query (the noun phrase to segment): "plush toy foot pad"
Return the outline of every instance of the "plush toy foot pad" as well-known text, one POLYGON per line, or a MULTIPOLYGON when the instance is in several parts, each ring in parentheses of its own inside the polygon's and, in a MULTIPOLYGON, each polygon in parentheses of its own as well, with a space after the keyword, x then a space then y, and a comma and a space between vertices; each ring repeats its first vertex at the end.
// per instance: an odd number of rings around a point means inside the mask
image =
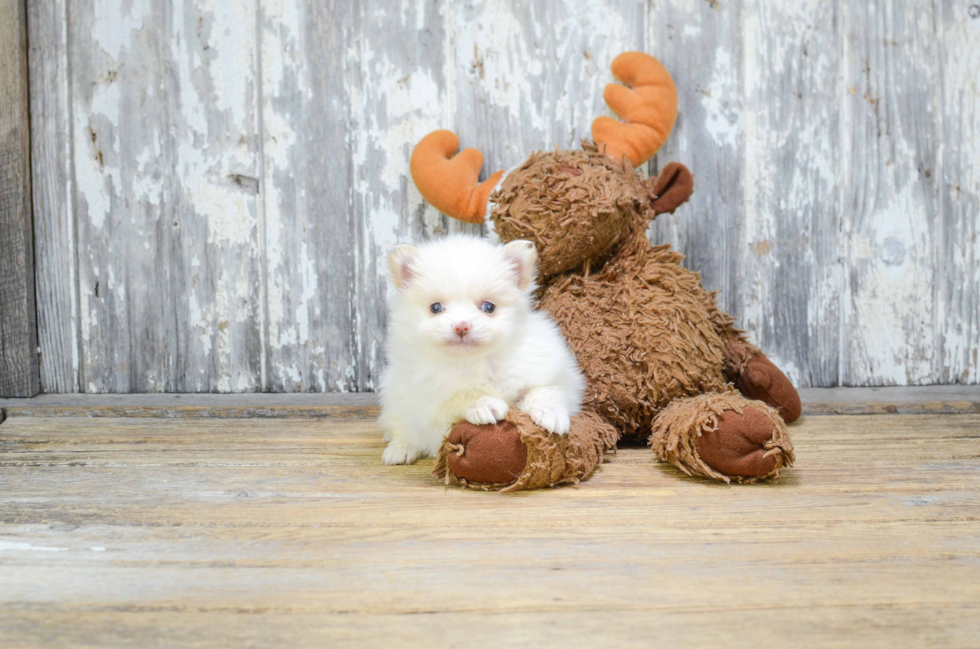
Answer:
POLYGON ((656 455, 661 459, 674 465, 689 475, 699 475, 728 482, 754 482, 758 480, 778 478, 780 468, 794 464, 793 448, 785 424, 776 410, 763 402, 747 400, 740 392, 731 391, 726 393, 708 394, 675 400, 657 416, 654 422, 650 443, 656 455))
POLYGON ((798 393, 784 373, 767 358, 761 354, 750 359, 736 380, 735 385, 747 398, 762 401, 777 409, 784 421, 790 423, 798 419, 802 411, 801 401, 798 393))
POLYGON ((564 435, 553 434, 539 427, 525 414, 512 408, 504 421, 495 424, 477 425, 461 422, 454 426, 439 453, 433 475, 448 482, 455 480, 465 486, 478 489, 507 491, 532 489, 578 482, 587 478, 602 461, 605 452, 614 448, 618 438, 618 432, 592 412, 582 413, 572 418, 570 431, 564 435))
POLYGON ((765 445, 774 435, 774 423, 761 411, 751 406, 746 406, 741 413, 731 410, 723 412, 718 416, 717 428, 703 433, 698 437, 696 444, 700 458, 715 470, 730 476, 754 477, 758 478, 772 473, 776 469, 777 459, 775 453, 769 453, 765 445))
POLYGON ((445 445, 449 453, 447 457, 449 468, 454 475, 473 483, 496 484, 512 484, 526 468, 528 451, 521 438, 521 433, 516 424, 511 421, 504 421, 497 424, 485 425, 477 425, 462 421, 452 429, 445 445))

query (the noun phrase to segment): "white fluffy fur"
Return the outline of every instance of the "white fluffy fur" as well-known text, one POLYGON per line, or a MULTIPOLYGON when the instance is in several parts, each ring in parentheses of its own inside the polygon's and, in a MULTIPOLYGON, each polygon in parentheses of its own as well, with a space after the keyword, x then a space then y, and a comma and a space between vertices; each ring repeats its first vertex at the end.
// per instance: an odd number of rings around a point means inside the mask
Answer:
POLYGON ((542 312, 534 310, 536 252, 532 243, 519 240, 501 247, 471 236, 454 235, 414 248, 399 246, 391 255, 392 278, 386 347, 388 364, 381 381, 382 412, 379 422, 389 443, 382 457, 387 464, 412 464, 417 458, 435 454, 454 423, 463 419, 476 424, 492 423, 505 417, 510 404, 515 404, 539 425, 561 435, 569 430, 569 418, 579 410, 585 383, 574 358, 555 324, 542 312), (452 328, 463 320, 471 325, 469 332, 462 340, 452 328), (480 310, 484 301, 492 302, 497 309, 489 315, 480 310), (438 302, 444 305, 444 312, 432 315, 429 305, 438 302))

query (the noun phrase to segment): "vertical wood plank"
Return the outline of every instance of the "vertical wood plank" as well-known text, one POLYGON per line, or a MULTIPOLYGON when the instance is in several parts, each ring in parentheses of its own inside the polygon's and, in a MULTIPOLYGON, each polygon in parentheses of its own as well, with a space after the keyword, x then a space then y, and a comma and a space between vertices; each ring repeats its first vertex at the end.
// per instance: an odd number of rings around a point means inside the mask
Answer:
POLYGON ((396 244, 416 242, 443 231, 461 229, 423 203, 408 173, 407 163, 413 146, 429 131, 451 125, 445 120, 449 103, 447 95, 447 43, 446 14, 452 4, 447 2, 406 3, 398 7, 386 0, 365 0, 358 3, 353 42, 346 59, 351 90, 350 141, 353 165, 350 201, 356 248, 353 276, 356 390, 376 390, 384 361, 383 345, 389 252, 396 244))
POLYGON ((745 240, 744 191, 745 109, 743 91, 742 44, 740 31, 742 4, 733 2, 688 2, 684 0, 653 0, 647 17, 648 52, 658 57, 671 73, 678 89, 679 113, 674 131, 651 165, 655 167, 674 160, 687 164, 695 178, 695 190, 690 202, 674 214, 658 217, 650 230, 653 243, 669 243, 686 257, 684 265, 699 272, 707 290, 721 290, 718 300, 719 307, 731 313, 741 323, 746 301, 741 282, 744 272, 741 264, 748 252, 740 243, 745 240))
POLYGON ((340 2, 265 2, 261 13, 263 172, 264 243, 267 299, 265 388, 272 391, 355 390, 357 385, 355 353, 353 266, 356 254, 349 191, 353 170, 349 141, 350 100, 344 56, 350 44, 353 5, 340 2))
POLYGON ((845 88, 840 176, 847 180, 842 193, 842 221, 848 244, 844 250, 848 268, 844 288, 842 341, 843 366, 840 381, 846 385, 924 384, 935 381, 937 278, 934 251, 940 214, 939 183, 942 111, 936 5, 930 0, 903 1, 877 0, 859 3, 841 2, 843 43, 842 62, 845 88))
POLYGON ((39 389, 34 273, 32 208, 31 196, 26 3, 21 0, 0 0, 0 87, 0 396, 15 397, 33 396, 39 389))
POLYGON ((735 217, 743 223, 735 249, 737 260, 738 322, 797 386, 834 385, 838 383, 840 334, 840 300, 843 275, 838 185, 848 179, 838 175, 840 98, 840 42, 835 4, 817 0, 803 0, 792 3, 752 2, 743 4, 742 30, 745 148, 742 154, 743 207, 735 217))
POLYGON ((932 381, 940 383, 980 383, 980 239, 980 1, 943 0, 937 30, 941 48, 943 149, 941 173, 936 175, 939 181, 940 213, 934 253, 936 268, 937 328, 934 343, 936 356, 932 381))
POLYGON ((644 7, 642 3, 614 0, 592 0, 585 2, 536 0, 531 2, 513 3, 497 0, 475 0, 451 4, 452 17, 449 32, 455 93, 454 124, 463 146, 474 146, 485 154, 484 175, 519 165, 535 150, 578 149, 582 138, 591 138, 591 122, 599 115, 610 114, 601 95, 606 84, 613 81, 608 67, 620 52, 644 48, 644 7))
POLYGON ((445 37, 442 3, 409 4, 398 8, 386 2, 263 3, 263 117, 265 150, 267 287, 269 292, 267 388, 274 391, 374 390, 383 360, 384 316, 388 251, 398 243, 413 242, 445 229, 446 219, 425 206, 406 171, 411 147, 428 131, 446 126, 445 37))
POLYGON ((68 26, 68 5, 64 0, 39 0, 28 3, 31 128, 31 156, 34 217, 38 328, 41 390, 50 393, 79 392, 79 358, 77 284, 76 274, 78 265, 73 208, 73 177, 71 163, 71 121, 69 83, 68 26))
POLYGON ((257 195, 259 191, 255 32, 256 8, 253 0, 176 0, 172 2, 71 3, 70 31, 73 143, 78 245, 82 391, 107 392, 202 391, 247 391, 257 389, 261 354, 257 195))

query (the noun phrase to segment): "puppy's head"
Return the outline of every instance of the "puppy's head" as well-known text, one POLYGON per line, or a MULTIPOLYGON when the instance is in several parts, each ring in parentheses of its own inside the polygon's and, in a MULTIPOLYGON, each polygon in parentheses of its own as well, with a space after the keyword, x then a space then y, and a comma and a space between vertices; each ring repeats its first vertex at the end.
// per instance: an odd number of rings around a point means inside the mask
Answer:
POLYGON ((537 253, 533 244, 522 240, 511 242, 504 246, 495 246, 482 239, 463 235, 455 235, 430 242, 420 247, 399 246, 390 254, 391 276, 395 290, 392 302, 390 332, 395 337, 402 338, 399 344, 416 344, 455 357, 487 355, 511 340, 533 307, 532 296, 535 286, 537 253))

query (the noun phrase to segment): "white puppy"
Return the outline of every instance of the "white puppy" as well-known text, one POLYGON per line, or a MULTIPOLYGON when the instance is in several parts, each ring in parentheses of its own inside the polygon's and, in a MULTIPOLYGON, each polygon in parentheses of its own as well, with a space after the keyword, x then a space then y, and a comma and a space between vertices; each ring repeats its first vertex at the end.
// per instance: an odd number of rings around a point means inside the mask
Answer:
POLYGON ((435 454, 454 423, 464 419, 475 424, 489 424, 503 419, 512 403, 550 432, 564 434, 569 430, 570 417, 579 411, 585 382, 574 358, 555 324, 542 312, 533 310, 537 253, 531 241, 515 241, 500 247, 480 238, 455 234, 418 247, 399 246, 389 255, 394 290, 390 290, 386 369, 380 384, 382 412, 379 422, 389 443, 382 456, 386 464, 412 464, 417 458, 435 454))

